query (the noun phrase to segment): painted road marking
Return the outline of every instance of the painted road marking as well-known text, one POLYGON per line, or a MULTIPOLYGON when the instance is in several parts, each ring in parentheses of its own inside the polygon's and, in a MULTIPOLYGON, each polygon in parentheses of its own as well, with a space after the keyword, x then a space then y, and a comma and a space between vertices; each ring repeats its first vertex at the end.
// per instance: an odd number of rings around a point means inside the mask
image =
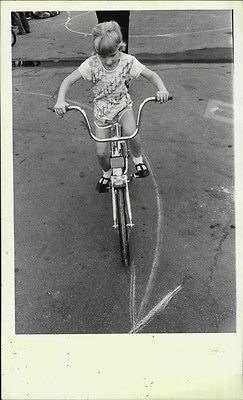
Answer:
MULTIPOLYGON (((166 37, 175 37, 179 36, 200 34, 216 32, 217 31, 225 31, 232 30, 232 27, 223 27, 221 28, 217 28, 213 29, 196 31, 186 32, 174 32, 163 34, 144 34, 138 35, 134 34, 130 34, 129 37, 144 38, 154 38, 159 37, 157 38, 166 37)), ((65 23, 65 28, 71 32, 74 33, 85 36, 85 37, 93 35, 91 33, 83 32, 72 29, 68 26, 72 20, 87 14, 94 12, 92 11, 84 12, 75 16, 71 17, 71 12, 67 11, 68 15, 68 19, 65 23)))
POLYGON ((209 100, 204 117, 212 119, 220 120, 219 121, 228 123, 233 124, 233 104, 224 102, 217 100, 211 99, 213 100, 209 100))

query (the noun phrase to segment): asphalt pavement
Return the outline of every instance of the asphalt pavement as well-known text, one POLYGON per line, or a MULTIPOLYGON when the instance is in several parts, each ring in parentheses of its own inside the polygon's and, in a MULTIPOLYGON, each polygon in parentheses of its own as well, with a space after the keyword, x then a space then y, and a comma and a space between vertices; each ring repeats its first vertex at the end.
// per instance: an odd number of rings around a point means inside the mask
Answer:
MULTIPOLYGON (((95 17, 93 13, 86 14, 85 21, 79 13, 72 13, 67 24, 67 13, 62 13, 54 19, 30 21, 31 34, 19 37, 13 52, 13 60, 42 60, 38 66, 13 67, 13 110, 15 225, 16 333, 162 333, 235 332, 235 286, 234 155, 232 72, 230 35, 222 28, 229 28, 230 12, 210 13, 212 19, 194 15, 166 15, 152 12, 132 13, 131 22, 142 17, 143 25, 156 18, 166 21, 149 32, 155 36, 150 47, 133 27, 130 50, 145 62, 150 54, 149 64, 163 79, 174 100, 163 105, 149 104, 142 120, 141 135, 144 151, 151 173, 147 179, 134 181, 130 187, 135 226, 130 237, 133 263, 127 272, 120 265, 118 236, 112 227, 110 195, 95 193, 95 185, 100 172, 94 153, 94 145, 77 116, 70 113, 60 120, 51 112, 61 81, 91 50, 90 37, 76 32, 88 32, 95 17), (193 29, 211 31, 210 40, 197 33, 190 35, 188 21, 194 21, 193 29), (175 32, 175 27, 187 26, 187 35, 175 36, 157 36, 175 32), (181 48, 180 54, 194 54, 194 63, 174 58, 181 48), (173 63, 165 63, 164 54, 173 54, 173 63), (78 60, 77 45, 82 49, 78 60), (208 54, 202 61, 202 54, 208 54), (162 43, 165 52, 161 53, 162 43)), ((71 104, 82 104, 92 122, 92 95, 89 83, 82 81, 71 88, 68 98, 71 104)), ((140 78, 131 83, 131 91, 136 111, 140 102, 154 93, 149 83, 140 78)))

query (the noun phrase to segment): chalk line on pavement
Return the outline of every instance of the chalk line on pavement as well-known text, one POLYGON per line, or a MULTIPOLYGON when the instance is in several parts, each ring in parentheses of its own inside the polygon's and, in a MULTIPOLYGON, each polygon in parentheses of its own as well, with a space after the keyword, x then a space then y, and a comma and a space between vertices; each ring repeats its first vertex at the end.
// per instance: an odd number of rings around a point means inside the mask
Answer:
POLYGON ((34 95, 41 96, 45 97, 52 98, 53 96, 41 93, 31 92, 21 91, 17 90, 13 90, 13 93, 16 94, 21 94, 34 95))
MULTIPOLYGON (((34 95, 46 97, 51 98, 53 98, 53 95, 49 95, 42 93, 30 92, 13 90, 13 93, 16 94, 21 94, 34 95)), ((66 101, 77 105, 81 107, 89 109, 93 111, 93 108, 87 105, 70 99, 66 99, 66 101)))
POLYGON ((185 32, 174 32, 163 34, 158 34, 132 35, 129 36, 133 37, 138 37, 136 38, 142 37, 146 37, 150 38, 155 37, 174 37, 188 35, 200 34, 216 32, 217 31, 222 31, 231 29, 233 28, 216 28, 214 29, 197 31, 185 32))
POLYGON ((67 21, 65 23, 65 28, 69 31, 73 33, 84 35, 86 38, 86 36, 90 36, 91 34, 92 33, 85 34, 87 33, 77 31, 70 28, 69 29, 68 23, 69 25, 70 21, 76 18, 87 14, 93 12, 91 11, 83 12, 83 13, 76 15, 72 17, 71 16, 71 12, 69 11, 67 11, 68 17, 67 21))
POLYGON ((136 316, 135 303, 136 302, 135 295, 135 286, 136 282, 135 269, 135 265, 133 261, 131 271, 130 298, 130 316, 132 327, 129 333, 135 333, 139 331, 147 325, 155 315, 164 310, 167 305, 172 298, 182 289, 182 285, 177 286, 177 288, 167 294, 163 299, 158 302, 156 306, 151 309, 142 319, 141 316, 143 310, 147 304, 151 293, 154 281, 155 274, 159 264, 159 259, 161 250, 162 240, 162 200, 159 192, 159 188, 155 179, 155 177, 147 155, 144 152, 144 157, 146 161, 150 171, 155 190, 156 195, 157 209, 158 213, 157 232, 156 249, 155 247, 154 257, 150 274, 147 286, 140 307, 138 317, 136 316))
POLYGON ((162 200, 159 192, 159 188, 157 183, 151 166, 148 158, 146 154, 144 152, 144 156, 150 171, 155 190, 157 207, 158 213, 157 229, 156 242, 156 246, 154 254, 154 257, 150 274, 147 286, 145 290, 145 293, 140 306, 139 313, 139 317, 148 301, 149 296, 151 291, 154 279, 155 273, 158 267, 159 263, 160 254, 162 245, 162 229, 163 215, 162 200))
POLYGON ((173 291, 170 292, 159 302, 157 304, 153 309, 149 311, 149 313, 134 326, 129 332, 130 333, 136 333, 147 325, 157 313, 163 311, 171 299, 181 290, 183 286, 181 285, 177 286, 173 291))
POLYGON ((135 265, 133 260, 131 267, 131 272, 130 291, 130 317, 132 329, 133 329, 136 323, 136 313, 135 292, 136 278, 135 269, 135 265))
MULTIPOLYGON (((155 37, 153 38, 159 37, 157 38, 165 37, 169 37, 167 38, 185 35, 190 35, 199 34, 210 33, 219 31, 230 30, 233 28, 231 27, 223 27, 221 28, 217 28, 205 30, 186 32, 175 32, 160 34, 132 34, 128 35, 131 37, 138 38, 150 38, 155 37)), ((91 36, 91 33, 83 32, 72 29, 68 26, 72 20, 92 12, 94 11, 89 11, 76 15, 72 17, 70 11, 67 11, 68 15, 68 19, 65 23, 65 28, 71 32, 74 33, 85 36, 85 37, 90 36, 91 36)))
MULTIPOLYGON (((150 164, 148 158, 144 152, 144 157, 146 161, 149 168, 155 190, 157 206, 158 215, 157 224, 157 236, 155 252, 148 283, 145 292, 144 296, 141 303, 138 317, 138 319, 143 308, 147 302, 152 288, 152 284, 154 279, 155 272, 158 266, 162 240, 162 202, 161 197, 159 193, 158 187, 150 164)), ((137 321, 136 310, 136 273, 135 264, 133 260, 131 267, 130 293, 130 318, 133 332, 134 327, 138 325, 140 326, 143 320, 137 321)), ((157 309, 155 309, 153 315, 157 314, 157 309)))

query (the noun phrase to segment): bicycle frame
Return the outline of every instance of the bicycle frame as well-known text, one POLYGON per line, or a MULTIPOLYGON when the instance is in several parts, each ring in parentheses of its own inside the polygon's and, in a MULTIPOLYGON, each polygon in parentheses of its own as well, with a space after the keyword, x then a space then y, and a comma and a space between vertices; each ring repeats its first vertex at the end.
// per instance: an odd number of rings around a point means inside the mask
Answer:
POLYGON ((116 123, 111 127, 115 133, 114 137, 120 138, 120 141, 111 141, 111 152, 110 163, 112 171, 111 180, 112 205, 113 207, 113 227, 116 228, 118 227, 117 215, 116 194, 116 189, 120 187, 126 188, 125 189, 127 213, 128 221, 126 225, 130 227, 134 225, 132 221, 132 215, 130 199, 128 185, 129 181, 127 173, 128 173, 128 157, 129 155, 126 141, 124 141, 121 132, 121 128, 120 124, 116 123))

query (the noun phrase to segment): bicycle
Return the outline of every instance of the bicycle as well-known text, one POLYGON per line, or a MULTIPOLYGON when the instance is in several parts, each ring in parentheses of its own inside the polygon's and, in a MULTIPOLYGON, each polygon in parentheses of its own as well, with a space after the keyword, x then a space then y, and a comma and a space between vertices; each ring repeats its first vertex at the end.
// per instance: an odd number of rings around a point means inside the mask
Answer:
MULTIPOLYGON (((140 126, 142 110, 146 103, 153 101, 157 101, 155 97, 148 97, 140 105, 138 111, 135 131, 130 136, 122 136, 122 131, 120 123, 114 123, 111 128, 112 136, 108 138, 100 139, 93 134, 89 120, 85 111, 78 106, 70 106, 66 107, 67 111, 77 110, 82 114, 85 124, 92 139, 98 142, 110 142, 110 165, 112 170, 110 186, 112 196, 113 226, 116 230, 118 228, 120 243, 120 247, 122 264, 125 268, 129 268, 130 262, 129 237, 129 231, 133 226, 131 205, 128 184, 136 177, 136 173, 128 177, 128 170, 129 150, 127 142, 135 137, 138 133, 140 126)), ((173 100, 173 97, 169 95, 169 100, 173 100)))

